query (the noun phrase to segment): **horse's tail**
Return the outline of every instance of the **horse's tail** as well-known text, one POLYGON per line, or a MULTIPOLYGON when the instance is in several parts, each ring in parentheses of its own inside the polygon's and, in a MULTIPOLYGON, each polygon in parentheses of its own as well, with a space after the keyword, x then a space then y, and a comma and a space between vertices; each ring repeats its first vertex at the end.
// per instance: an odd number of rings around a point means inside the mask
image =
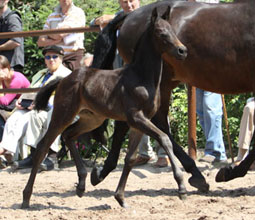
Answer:
POLYGON ((38 110, 43 110, 47 109, 48 105, 48 102, 52 93, 55 91, 58 85, 62 79, 62 78, 59 77, 54 80, 53 80, 40 89, 36 96, 34 103, 35 105, 34 109, 40 111, 38 110))
POLYGON ((117 42, 117 33, 116 35, 117 30, 122 24, 128 14, 128 13, 121 12, 110 22, 108 24, 102 31, 98 36, 95 42, 94 51, 94 56, 93 61, 91 67, 95 68, 106 69, 112 69, 112 65, 115 57, 116 46, 117 42))

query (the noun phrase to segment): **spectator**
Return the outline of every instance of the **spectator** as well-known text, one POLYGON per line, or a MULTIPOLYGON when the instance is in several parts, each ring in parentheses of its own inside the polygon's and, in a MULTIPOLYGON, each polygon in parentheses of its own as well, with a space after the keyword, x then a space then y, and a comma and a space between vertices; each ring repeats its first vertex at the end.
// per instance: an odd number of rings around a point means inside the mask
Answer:
MULTIPOLYGON (((223 113, 222 106, 222 99, 220 94, 210 92, 202 90, 203 89, 196 88, 196 111, 199 118, 200 123, 204 132, 206 140, 206 144, 204 152, 204 156, 199 160, 201 161, 211 163, 218 162, 223 163, 227 163, 227 158, 224 144, 223 140, 222 127, 222 117, 223 113)), ((189 1, 193 1, 209 3, 219 3, 219 0, 187 0, 189 1)))
MULTIPOLYGON (((0 155, 4 154, 4 155, 9 157, 5 159, 12 157, 11 156, 23 142, 23 140, 27 132, 31 129, 29 126, 29 122, 31 118, 38 123, 33 125, 40 131, 42 124, 43 126, 48 119, 48 111, 37 111, 33 110, 33 104, 29 105, 27 108, 23 108, 22 101, 25 94, 19 98, 16 103, 17 108, 8 119, 5 126, 3 136, 2 142, 0 144, 0 155)), ((47 68, 40 71, 33 77, 31 85, 33 87, 39 87, 51 81, 57 77, 64 77, 71 73, 71 72, 68 68, 64 67, 62 63, 64 52, 62 48, 57 46, 48 46, 43 49, 43 52, 47 68)), ((32 167, 32 156, 34 151, 31 147, 31 154, 25 159, 14 164, 16 168, 32 167)), ((53 103, 53 98, 52 96, 49 103, 49 108, 51 108, 53 103)), ((56 155, 56 147, 52 150, 56 155)), ((12 162, 9 158, 8 162, 12 162)), ((37 139, 35 137, 34 141, 37 139)))
MULTIPOLYGON (((0 55, 0 84, 1 88, 25 88, 29 87, 30 83, 28 80, 22 73, 14 71, 15 70, 11 69, 10 64, 8 60, 5 56, 0 55)), ((18 94, 1 94, 0 99, 0 142, 2 139, 3 131, 5 122, 6 120, 9 116, 11 112, 14 108, 16 99, 21 95, 18 94)))
MULTIPOLYGON (((12 69, 13 69, 18 72, 23 72, 24 62, 24 42, 23 38, 17 37, 18 38, 4 39, 0 39, 0 55, 6 56, 9 61, 12 69)), ((22 31, 22 23, 20 15, 16 12, 15 11, 11 11, 8 5, 9 0, 1 0, 0 3, 0 31, 3 32, 13 32, 22 31)))
POLYGON ((222 99, 220 94, 210 92, 202 90, 203 89, 196 88, 196 111, 199 118, 200 123, 205 135, 206 140, 206 144, 204 152, 204 156, 199 160, 206 162, 212 163, 216 162, 227 163, 227 159, 223 140, 222 127, 222 117, 223 113, 222 106, 222 99))
MULTIPOLYGON (((239 165, 242 160, 248 155, 251 141, 254 133, 254 118, 255 104, 254 97, 248 99, 246 104, 243 110, 242 118, 241 119, 239 135, 238 146, 238 154, 235 162, 234 165, 239 165)), ((253 164, 250 169, 254 169, 255 168, 253 164)))
MULTIPOLYGON (((57 34, 45 36, 40 36, 37 42, 39 47, 43 47, 51 45, 58 45, 64 49, 64 53, 63 64, 68 68, 72 70, 72 71, 80 66, 80 62, 84 55, 84 33, 73 33, 69 34, 65 33, 66 34, 57 34)), ((69 28, 80 27, 84 27, 86 22, 86 18, 83 9, 79 8, 74 5, 72 0, 59 0, 59 5, 55 8, 54 12, 49 15, 45 24, 43 28, 45 30, 52 29, 69 28)))

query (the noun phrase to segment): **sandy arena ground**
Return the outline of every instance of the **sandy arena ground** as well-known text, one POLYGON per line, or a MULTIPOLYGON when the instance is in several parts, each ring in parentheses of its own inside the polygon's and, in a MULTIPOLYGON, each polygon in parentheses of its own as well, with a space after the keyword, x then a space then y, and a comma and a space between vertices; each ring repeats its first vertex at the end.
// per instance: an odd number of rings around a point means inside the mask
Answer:
POLYGON ((114 195, 121 173, 121 165, 101 183, 95 187, 90 184, 90 174, 91 168, 89 168, 89 174, 86 182, 87 186, 85 195, 81 198, 77 197, 75 193, 75 184, 77 181, 76 169, 71 161, 65 161, 61 166, 60 171, 41 172, 37 176, 33 192, 30 203, 30 208, 26 210, 20 209, 22 198, 22 192, 28 179, 30 173, 30 169, 19 171, 12 174, 10 168, 0 170, 0 185, 1 189, 0 200, 0 219, 21 219, 40 220, 44 219, 51 220, 99 219, 114 220, 139 219, 154 220, 212 220, 217 219, 228 220, 255 219, 255 172, 251 171, 243 178, 239 178, 226 183, 216 183, 214 179, 218 169, 207 165, 203 163, 196 162, 199 168, 202 172, 210 185, 210 192, 207 194, 199 194, 195 188, 191 187, 188 183, 189 174, 184 173, 185 181, 188 192, 187 200, 182 201, 178 198, 177 189, 177 185, 173 178, 173 174, 170 167, 164 168, 156 168, 151 164, 144 165, 136 168, 130 174, 126 188, 126 201, 129 205, 128 209, 121 208, 115 200, 114 195))

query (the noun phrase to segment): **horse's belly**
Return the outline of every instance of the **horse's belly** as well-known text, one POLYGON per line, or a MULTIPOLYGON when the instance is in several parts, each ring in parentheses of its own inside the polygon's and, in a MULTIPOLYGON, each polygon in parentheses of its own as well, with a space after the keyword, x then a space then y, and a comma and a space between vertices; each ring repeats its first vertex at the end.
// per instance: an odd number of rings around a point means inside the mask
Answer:
MULTIPOLYGON (((220 93, 225 94, 234 94, 252 92, 254 87, 253 84, 255 84, 255 74, 247 70, 247 72, 242 66, 234 65, 222 66, 218 66, 213 62, 205 64, 204 65, 202 61, 200 65, 189 65, 189 63, 181 63, 173 59, 171 60, 169 59, 168 61, 174 70, 173 79, 171 80, 176 80, 208 91, 220 93)), ((251 68, 245 68, 250 70, 251 68)))

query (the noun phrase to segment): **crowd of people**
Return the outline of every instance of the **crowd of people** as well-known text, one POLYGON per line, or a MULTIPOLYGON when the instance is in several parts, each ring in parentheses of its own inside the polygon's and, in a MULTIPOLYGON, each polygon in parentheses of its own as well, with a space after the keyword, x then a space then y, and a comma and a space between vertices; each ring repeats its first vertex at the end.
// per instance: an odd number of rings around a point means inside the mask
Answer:
MULTIPOLYGON (((88 66, 92 63, 93 56, 89 54, 85 56, 84 39, 84 33, 65 33, 40 36, 37 42, 38 47, 43 47, 44 60, 46 68, 40 71, 34 75, 31 82, 22 74, 24 66, 24 40, 20 37, 9 39, 0 39, 0 88, 17 88, 40 87, 48 83, 57 77, 65 77, 81 65, 81 61, 88 66)), ((54 97, 51 97, 47 110, 38 111, 33 110, 33 104, 34 94, 0 94, 0 165, 3 169, 11 163, 15 169, 30 168, 33 164, 33 157, 36 146, 47 130, 50 121, 53 108, 53 101, 54 97), (30 154, 22 160, 14 160, 13 156, 18 154, 24 146, 30 149, 30 154)), ((222 131, 222 102, 220 94, 211 93, 197 88, 196 92, 197 100, 197 114, 201 125, 205 135, 206 142, 204 154, 200 161, 208 163, 227 163, 227 158, 224 145, 222 131)), ((59 28, 81 27, 85 26, 86 18, 84 11, 80 8, 74 5, 73 0, 59 0, 59 3, 54 10, 48 17, 43 28, 45 30, 59 28)), ((254 99, 249 99, 244 109, 241 122, 238 147, 239 149, 237 159, 234 164, 237 165, 244 159, 248 152, 254 129, 254 115, 255 103, 254 99)), ((157 143, 152 147, 150 138, 144 134, 139 144, 139 151, 135 163, 136 166, 145 164, 149 162, 155 162, 154 165, 158 167, 165 167, 170 165, 169 160, 164 150, 157 143), (152 148, 156 149, 156 154, 152 148)), ((11 11, 8 5, 9 0, 0 0, 1 32, 11 32, 22 31, 22 21, 20 16, 16 11, 11 11)), ((59 149, 59 136, 52 145, 47 156, 41 164, 41 169, 46 170, 51 170, 57 165, 57 153, 59 149)), ((140 0, 119 0, 120 6, 124 12, 130 12, 135 10, 140 7, 140 0)), ((91 25, 99 25, 102 29, 116 16, 106 14, 92 20, 91 25)), ((120 68, 124 63, 116 50, 116 58, 114 62, 114 68, 120 68)), ((220 3, 216 0, 213 0, 208 3, 220 3)))

